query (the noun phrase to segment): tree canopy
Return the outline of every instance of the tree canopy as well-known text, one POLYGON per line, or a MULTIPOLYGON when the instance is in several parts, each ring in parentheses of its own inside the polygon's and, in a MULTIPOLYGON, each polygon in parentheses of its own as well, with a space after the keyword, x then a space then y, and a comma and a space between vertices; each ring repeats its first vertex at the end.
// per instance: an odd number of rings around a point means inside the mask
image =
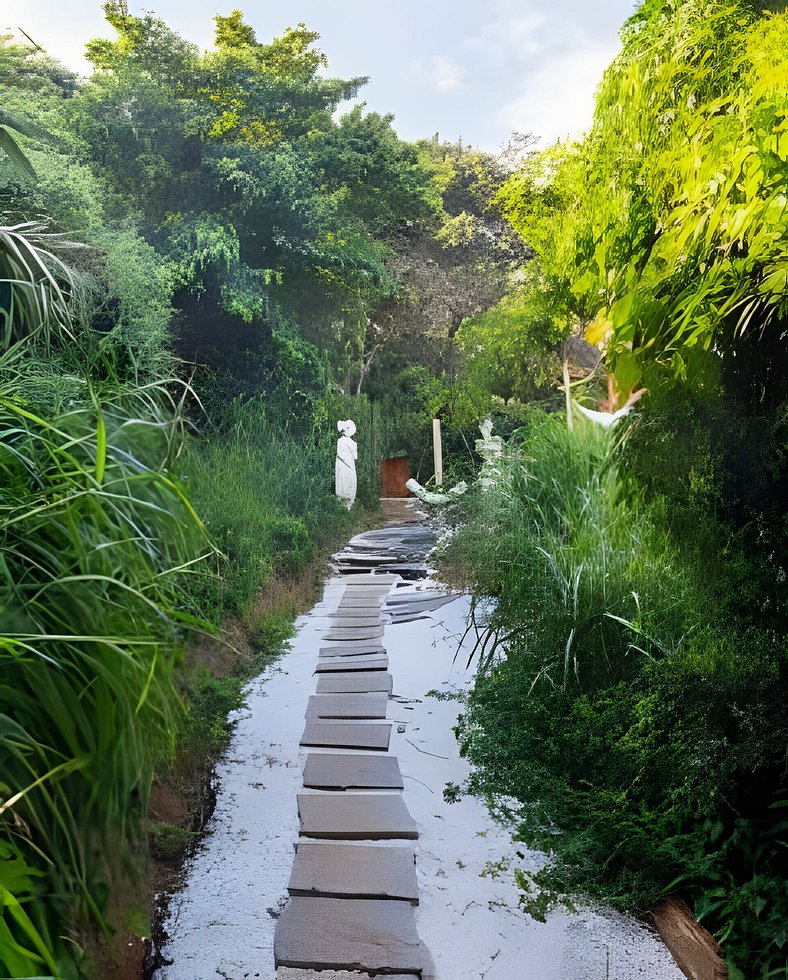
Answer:
POLYGON ((507 181, 498 198, 505 215, 536 253, 540 271, 539 290, 548 294, 552 311, 534 335, 534 341, 582 328, 587 339, 606 353, 624 388, 630 388, 648 364, 657 364, 679 379, 694 379, 711 354, 746 344, 753 335, 783 336, 788 305, 788 197, 788 17, 783 13, 761 17, 748 3, 705 0, 652 0, 643 4, 622 29, 623 50, 606 71, 598 92, 593 126, 583 142, 559 144, 533 157, 507 181))

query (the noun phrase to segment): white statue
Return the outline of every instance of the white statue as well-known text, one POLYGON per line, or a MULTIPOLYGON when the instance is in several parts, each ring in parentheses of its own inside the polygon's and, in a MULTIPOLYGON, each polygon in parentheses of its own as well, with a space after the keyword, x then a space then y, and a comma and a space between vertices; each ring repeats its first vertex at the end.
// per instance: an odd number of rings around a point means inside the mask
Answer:
POLYGON ((348 509, 352 507, 357 491, 356 461, 358 456, 358 447, 352 437, 356 432, 356 424, 351 420, 339 420, 337 426, 340 436, 337 442, 337 451, 335 467, 335 488, 336 496, 345 502, 348 509))

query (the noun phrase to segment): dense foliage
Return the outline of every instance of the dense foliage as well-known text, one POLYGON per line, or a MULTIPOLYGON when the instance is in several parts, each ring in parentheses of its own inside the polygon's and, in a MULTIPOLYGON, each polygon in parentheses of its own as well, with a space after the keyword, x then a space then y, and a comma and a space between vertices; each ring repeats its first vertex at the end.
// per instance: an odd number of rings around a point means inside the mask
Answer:
MULTIPOLYGON (((642 912, 671 890, 684 893, 705 925, 719 936, 734 976, 784 976, 788 970, 785 897, 786 607, 786 256, 788 159, 784 144, 788 95, 788 16, 728 0, 655 0, 644 3, 622 30, 623 50, 604 75, 589 136, 529 157, 497 195, 504 212, 535 253, 516 290, 460 329, 469 378, 507 399, 539 397, 560 379, 559 355, 580 335, 600 350, 612 381, 605 406, 612 410, 643 382, 649 391, 623 438, 578 418, 572 433, 557 418, 534 414, 508 445, 497 487, 467 502, 467 523, 446 557, 480 596, 494 597, 487 610, 490 635, 458 734, 475 768, 469 786, 514 811, 521 839, 550 853, 548 865, 530 880, 521 874, 525 907, 539 915, 564 896, 593 895, 642 912)), ((602 398, 599 369, 573 375, 576 396, 602 398)))

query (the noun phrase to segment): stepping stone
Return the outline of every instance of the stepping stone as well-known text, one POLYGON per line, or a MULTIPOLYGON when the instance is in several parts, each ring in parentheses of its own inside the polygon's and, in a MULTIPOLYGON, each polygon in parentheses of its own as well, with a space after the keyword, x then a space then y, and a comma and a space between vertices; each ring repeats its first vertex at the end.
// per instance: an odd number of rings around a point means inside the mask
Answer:
POLYGON ((323 657, 319 659, 314 673, 357 671, 387 671, 389 667, 389 658, 384 655, 375 655, 373 656, 355 656, 323 657))
MULTIPOLYGON (((349 599, 357 600, 362 599, 371 604, 376 604, 391 591, 392 585, 387 583, 381 585, 376 583, 370 585, 360 586, 353 584, 346 585, 341 595, 340 602, 343 602, 349 599)), ((348 582, 348 576, 344 576, 342 582, 348 582)), ((373 580, 373 575, 368 577, 373 580)))
POLYGON ((422 613, 413 612, 409 614, 392 616, 391 621, 392 625, 403 623, 407 623, 415 621, 429 618, 426 614, 422 613))
POLYGON ((345 591, 342 597, 342 602, 362 602, 368 605, 378 604, 388 596, 391 590, 390 586, 387 585, 383 587, 377 587, 367 586, 363 588, 359 588, 353 587, 345 591))
POLYGON ((304 787, 309 788, 340 791, 350 789, 404 789, 404 784, 397 758, 391 755, 355 755, 335 753, 309 753, 304 767, 303 778, 304 787))
POLYGON ((365 593, 358 596, 354 595, 348 596, 344 596, 339 604, 337 611, 346 611, 352 609, 368 609, 370 614, 379 614, 381 609, 380 599, 365 593))
POLYGON ((373 599, 378 595, 384 595, 400 580, 399 576, 387 575, 375 575, 368 571, 362 574, 348 573, 343 576, 342 580, 345 584, 343 595, 363 595, 373 599))
POLYGON ((386 606, 412 605, 428 605, 437 604, 442 605, 459 598, 459 593, 447 594, 443 592, 434 592, 424 591, 422 592, 412 592, 392 593, 386 600, 386 606))
POLYGON ((383 636, 383 627, 378 619, 374 626, 332 627, 322 635, 324 639, 330 641, 350 641, 371 640, 383 636))
POLYGON ((385 649, 381 643, 373 641, 346 641, 348 640, 333 645, 320 648, 319 656, 323 657, 352 656, 371 656, 385 654, 385 649))
POLYGON ((325 721, 308 718, 300 742, 301 746, 348 748, 379 751, 388 751, 392 725, 385 723, 368 723, 344 724, 340 722, 325 721))
POLYGON ((334 622, 331 628, 360 629, 367 627, 378 627, 381 623, 380 611, 374 614, 367 615, 366 610, 360 610, 355 613, 352 611, 342 611, 332 614, 331 618, 334 622))
MULTIPOLYGON (((356 971, 336 971, 332 970, 326 971, 317 971, 309 969, 304 970, 296 968, 284 967, 279 967, 276 972, 276 980, 370 980, 370 974, 356 971)), ((398 974, 385 974, 385 980, 421 980, 417 974, 398 974)))
POLYGON ((298 804, 301 835, 317 838, 351 840, 378 839, 418 839, 417 825, 409 813, 401 795, 397 793, 343 793, 298 793, 298 804))
POLYGON ((346 897, 406 901, 418 905, 418 890, 415 866, 415 854, 412 846, 389 847, 301 842, 298 846, 288 888, 290 895, 308 895, 339 898, 346 897))
POLYGON ((390 695, 393 689, 393 680, 390 674, 383 672, 376 671, 371 673, 324 673, 317 677, 317 694, 340 693, 360 693, 382 691, 390 695))
POLYGON ((308 702, 307 717, 320 718, 368 719, 384 719, 386 714, 388 698, 386 693, 360 693, 358 694, 320 694, 311 696, 308 702))
POLYGON ((382 565, 396 561, 396 556, 391 554, 375 553, 363 552, 365 553, 341 552, 331 556, 337 564, 349 566, 353 574, 357 574, 361 567, 376 566, 382 565))
POLYGON ((291 898, 277 921, 274 937, 274 959, 277 966, 297 966, 315 970, 330 970, 356 967, 363 973, 384 973, 390 977, 392 970, 419 975, 429 968, 429 957, 416 929, 416 918, 413 907, 407 902, 389 902, 360 898, 291 898))
POLYGON ((414 907, 406 902, 354 899, 294 897, 288 903, 277 921, 274 942, 275 966, 287 966, 318 970, 342 970, 349 966, 368 974, 400 972, 421 975, 428 967, 429 959, 417 933, 414 907))

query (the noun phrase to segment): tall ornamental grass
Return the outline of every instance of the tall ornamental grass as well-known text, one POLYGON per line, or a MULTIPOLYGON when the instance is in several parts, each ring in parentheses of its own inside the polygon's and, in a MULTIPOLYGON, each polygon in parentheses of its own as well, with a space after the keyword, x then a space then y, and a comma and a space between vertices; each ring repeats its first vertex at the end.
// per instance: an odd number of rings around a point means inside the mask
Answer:
POLYGON ((198 517, 178 484, 167 474, 182 441, 174 383, 163 378, 144 384, 125 383, 113 373, 113 363, 88 336, 80 336, 71 316, 75 282, 34 237, 13 229, 0 234, 0 295, 3 299, 4 344, 0 364, 0 976, 69 975, 81 924, 91 919, 100 924, 130 852, 128 844, 139 832, 155 765, 171 747, 174 714, 180 711, 171 676, 187 630, 198 623, 184 588, 211 549, 198 517))
POLYGON ((569 690, 587 690, 626 677, 639 668, 642 656, 654 657, 680 645, 694 620, 690 584, 674 559, 667 540, 645 505, 625 493, 623 437, 581 420, 574 432, 568 431, 561 417, 535 412, 526 426, 513 435, 498 466, 500 477, 492 491, 476 491, 471 519, 464 528, 455 551, 478 596, 496 597, 485 616, 487 628, 481 661, 482 672, 495 664, 500 648, 515 649, 537 684, 569 690))

